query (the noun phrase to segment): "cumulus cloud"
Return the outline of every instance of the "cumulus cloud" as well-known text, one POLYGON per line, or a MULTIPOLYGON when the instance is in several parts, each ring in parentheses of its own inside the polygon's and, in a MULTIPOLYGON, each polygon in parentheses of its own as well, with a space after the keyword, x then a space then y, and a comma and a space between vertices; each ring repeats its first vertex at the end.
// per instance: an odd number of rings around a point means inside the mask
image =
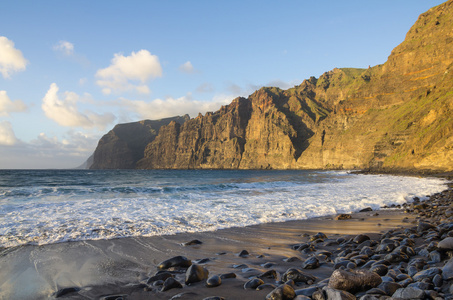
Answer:
POLYGON ((115 54, 110 66, 106 68, 98 70, 96 74, 97 79, 97 84, 101 87, 104 94, 110 94, 114 92, 135 91, 142 94, 149 94, 150 92, 146 82, 152 79, 162 76, 162 69, 158 57, 145 50, 141 50, 137 52, 132 52, 130 56, 124 56, 120 54, 115 54))
POLYGON ((124 109, 133 113, 142 119, 157 119, 179 115, 190 114, 188 115, 195 116, 199 113, 204 113, 210 111, 215 111, 219 109, 221 105, 225 105, 230 103, 233 97, 229 96, 218 96, 210 101, 193 100, 190 94, 186 96, 178 98, 169 97, 164 100, 158 99, 149 102, 134 100, 122 99, 118 104, 124 109))
POLYGON ((7 121, 4 121, 0 122, 0 145, 6 146, 10 146, 15 145, 18 141, 14 133, 11 123, 7 121))
POLYGON ((13 42, 4 36, 0 36, 0 72, 4 78, 10 78, 10 74, 14 72, 25 70, 27 62, 27 60, 23 57, 22 52, 14 47, 15 46, 13 42))
POLYGON ((89 111, 83 113, 78 110, 77 104, 80 100, 80 96, 75 93, 66 91, 61 99, 58 93, 59 89, 56 83, 52 83, 49 89, 43 99, 42 104, 42 108, 48 118, 53 120, 60 125, 70 127, 95 128, 104 129, 109 124, 113 122, 115 118, 112 114, 102 114, 102 115, 89 111))
POLYGON ((68 56, 70 56, 74 54, 74 45, 70 42, 62 40, 55 45, 54 45, 53 49, 56 51, 58 51, 68 56))
POLYGON ((194 73, 195 71, 195 70, 191 62, 189 61, 185 62, 184 64, 180 65, 179 70, 184 73, 194 73))
POLYGON ((20 112, 24 111, 28 108, 27 107, 23 102, 24 101, 18 100, 12 101, 8 96, 6 91, 0 90, 0 116, 7 116, 10 114, 8 113, 16 112, 20 112))

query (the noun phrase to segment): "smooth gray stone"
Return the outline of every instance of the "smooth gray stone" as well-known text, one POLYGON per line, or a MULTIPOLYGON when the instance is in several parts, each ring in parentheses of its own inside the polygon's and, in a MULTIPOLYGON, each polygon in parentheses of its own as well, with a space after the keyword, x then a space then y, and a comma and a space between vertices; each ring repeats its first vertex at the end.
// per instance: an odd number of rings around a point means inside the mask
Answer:
POLYGON ((453 279, 453 258, 451 258, 442 269, 442 276, 444 280, 449 280, 453 279))
POLYGON ((431 280, 432 280, 433 277, 438 274, 442 274, 442 269, 435 267, 433 267, 419 272, 414 275, 413 278, 414 281, 420 281, 427 278, 431 280))
POLYGON ((392 298, 409 299, 423 299, 425 294, 424 291, 416 287, 405 287, 407 288, 402 288, 397 290, 392 296, 392 298))

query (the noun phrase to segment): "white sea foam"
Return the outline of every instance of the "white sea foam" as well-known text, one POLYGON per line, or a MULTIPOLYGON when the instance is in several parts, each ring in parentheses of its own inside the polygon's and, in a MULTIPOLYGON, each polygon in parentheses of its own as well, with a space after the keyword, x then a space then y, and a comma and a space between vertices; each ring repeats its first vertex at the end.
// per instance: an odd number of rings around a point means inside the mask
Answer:
POLYGON ((446 181, 438 178, 424 178, 378 175, 355 175, 344 172, 275 171, 271 172, 245 171, 185 171, 142 173, 129 173, 125 172, 116 176, 109 173, 78 173, 72 176, 57 176, 61 181, 53 179, 46 182, 33 181, 31 185, 13 185, 0 181, 0 192, 5 200, 0 200, 0 247, 9 247, 24 244, 44 244, 76 240, 112 238, 130 236, 148 236, 213 230, 230 227, 240 227, 261 223, 303 219, 332 214, 353 212, 369 206, 376 210, 385 205, 400 204, 410 201, 415 197, 423 198, 446 188, 446 181))

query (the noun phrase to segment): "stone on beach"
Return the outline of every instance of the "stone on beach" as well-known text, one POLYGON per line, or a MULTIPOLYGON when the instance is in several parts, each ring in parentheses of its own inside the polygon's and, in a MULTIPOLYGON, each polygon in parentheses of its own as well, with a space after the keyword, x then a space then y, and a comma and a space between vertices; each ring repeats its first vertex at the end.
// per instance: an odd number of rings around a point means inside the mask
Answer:
POLYGON ((221 285, 221 277, 217 275, 212 275, 214 276, 209 277, 206 282, 206 286, 209 287, 216 287, 221 285))
POLYGON ((349 214, 339 214, 341 215, 337 215, 335 218, 335 220, 345 220, 350 219, 353 217, 349 214))
POLYGON ((183 288, 183 287, 180 282, 179 282, 175 279, 172 277, 170 277, 166 279, 163 284, 162 287, 161 291, 163 292, 174 288, 183 288))
POLYGON ((272 291, 266 296, 266 300, 291 300, 295 298, 296 294, 294 290, 291 286, 287 284, 282 284, 284 285, 279 286, 272 291))
POLYGON ((207 269, 202 267, 203 266, 196 265, 192 265, 187 269, 185 277, 185 285, 189 285, 193 283, 199 282, 208 278, 209 272, 207 269))
POLYGON ((282 279, 284 281, 292 280, 297 283, 297 282, 301 282, 306 283, 310 281, 313 282, 316 280, 316 277, 312 275, 303 272, 299 270, 294 268, 290 268, 283 274, 282 279))
POLYGON ((382 281, 381 277, 377 274, 371 271, 365 269, 357 270, 346 270, 336 269, 332 274, 329 280, 328 286, 331 288, 342 290, 350 292, 356 292, 361 290, 365 290, 371 288, 377 287, 382 281))
POLYGON ((158 265, 158 269, 168 269, 172 267, 176 267, 187 268, 191 266, 192 264, 191 260, 190 260, 183 256, 178 256, 171 258, 162 262, 158 265))

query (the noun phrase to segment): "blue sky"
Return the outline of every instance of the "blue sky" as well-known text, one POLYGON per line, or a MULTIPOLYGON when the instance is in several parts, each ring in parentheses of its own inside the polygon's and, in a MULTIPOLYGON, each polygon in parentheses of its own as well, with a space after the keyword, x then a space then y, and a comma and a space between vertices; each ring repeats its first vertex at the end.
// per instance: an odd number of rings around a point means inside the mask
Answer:
POLYGON ((99 139, 116 124, 144 119, 155 119, 188 113, 193 118, 200 112, 214 111, 238 96, 247 96, 262 86, 278 86, 285 89, 298 84, 311 76, 318 76, 336 67, 366 67, 384 63, 393 48, 403 41, 406 34, 420 14, 444 1, 411 0, 351 1, 82 1, 0 1, 0 168, 71 168, 82 164, 94 150, 99 139))

